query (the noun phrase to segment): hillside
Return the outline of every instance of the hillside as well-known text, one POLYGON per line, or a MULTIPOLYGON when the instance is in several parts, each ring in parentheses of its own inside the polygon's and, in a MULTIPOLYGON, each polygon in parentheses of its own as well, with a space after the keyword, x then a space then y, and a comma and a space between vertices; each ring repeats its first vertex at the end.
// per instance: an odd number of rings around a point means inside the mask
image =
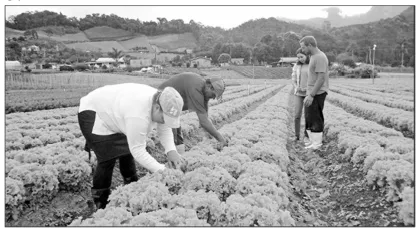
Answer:
POLYGON ((327 20, 331 23, 331 27, 340 27, 358 24, 365 24, 371 22, 378 21, 381 19, 391 18, 397 16, 405 10, 409 8, 409 6, 372 6, 370 10, 367 13, 351 16, 342 17, 338 11, 332 10, 328 10, 328 18, 312 18, 305 20, 292 20, 284 18, 278 18, 278 19, 299 24, 304 25, 311 27, 317 28, 321 28, 325 20, 327 20))
POLYGON ((148 37, 149 43, 155 45, 161 49, 159 50, 174 50, 178 48, 193 48, 197 47, 197 42, 192 33, 185 33, 183 34, 171 34, 156 36, 152 36, 148 37))
POLYGON ((382 19, 377 22, 373 22, 365 24, 354 25, 336 28, 333 28, 330 32, 339 43, 339 47, 346 47, 347 51, 354 51, 354 55, 365 58, 368 52, 368 48, 372 48, 373 44, 377 44, 376 55, 376 59, 391 65, 395 62, 400 62, 402 50, 401 49, 401 44, 404 43, 405 54, 405 58, 404 62, 408 63, 410 57, 414 63, 414 59, 415 49, 414 51, 415 37, 414 32, 415 28, 415 24, 411 16, 412 9, 409 8, 407 11, 402 14, 392 18, 382 19), (353 41, 352 45, 350 41, 353 41))
POLYGON ((276 19, 272 17, 267 19, 264 18, 255 20, 251 20, 244 23, 235 28, 231 29, 226 34, 227 37, 231 38, 231 40, 237 43, 242 42, 252 46, 261 40, 262 37, 268 34, 271 35, 277 35, 291 31, 299 32, 305 29, 312 29, 306 26, 287 22, 276 19))
POLYGON ((133 33, 121 29, 117 29, 106 26, 97 26, 99 27, 94 27, 83 31, 88 39, 91 41, 105 41, 116 40, 135 36, 134 35, 133 33))

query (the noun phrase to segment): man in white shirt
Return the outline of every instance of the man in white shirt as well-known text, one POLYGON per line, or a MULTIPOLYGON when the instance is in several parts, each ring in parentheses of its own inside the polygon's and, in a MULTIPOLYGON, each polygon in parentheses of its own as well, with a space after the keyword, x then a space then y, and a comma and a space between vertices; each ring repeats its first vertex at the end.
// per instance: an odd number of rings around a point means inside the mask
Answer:
POLYGON ((134 159, 141 165, 152 172, 165 169, 165 165, 158 163, 146 150, 146 142, 147 134, 156 128, 161 142, 168 157, 168 166, 172 168, 179 168, 182 160, 176 149, 173 137, 172 128, 180 128, 180 115, 184 104, 181 96, 174 88, 168 87, 160 91, 147 85, 130 83, 109 85, 96 89, 81 99, 78 116, 79 124, 83 135, 89 148, 93 150, 97 158, 98 163, 93 177, 92 196, 97 208, 105 208, 109 196, 113 170, 116 160, 119 159, 120 169, 125 185, 138 180, 134 159))

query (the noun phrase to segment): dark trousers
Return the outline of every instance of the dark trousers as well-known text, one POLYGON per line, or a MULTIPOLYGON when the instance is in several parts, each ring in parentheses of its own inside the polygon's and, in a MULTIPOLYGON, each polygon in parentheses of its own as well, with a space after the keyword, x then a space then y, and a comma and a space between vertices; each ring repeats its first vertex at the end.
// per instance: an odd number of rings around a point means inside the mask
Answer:
POLYGON ((323 113, 324 103, 326 98, 327 92, 314 96, 312 104, 308 107, 305 107, 304 112, 305 112, 306 130, 309 130, 314 133, 323 132, 324 126, 324 118, 323 113))
POLYGON ((174 142, 176 146, 184 144, 183 136, 182 132, 181 127, 177 128, 173 128, 172 130, 174 138, 174 142))
POLYGON ((103 135, 98 135, 92 134, 92 131, 96 115, 94 111, 87 110, 79 113, 78 116, 79 125, 81 129, 82 133, 86 140, 86 144, 87 150, 92 149, 97 157, 98 163, 93 178, 93 183, 92 190, 104 190, 110 188, 111 186, 113 170, 117 159, 119 159, 119 163, 120 171, 124 179, 124 182, 131 182, 130 180, 136 181, 137 180, 135 160, 129 150, 128 143, 125 135, 121 134, 103 135))

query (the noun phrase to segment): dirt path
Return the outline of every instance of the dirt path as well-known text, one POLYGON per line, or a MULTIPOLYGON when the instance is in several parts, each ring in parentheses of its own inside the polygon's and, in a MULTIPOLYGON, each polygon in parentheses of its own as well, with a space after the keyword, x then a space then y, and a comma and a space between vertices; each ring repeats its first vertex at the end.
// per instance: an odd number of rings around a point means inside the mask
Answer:
MULTIPOLYGON (((386 201, 383 189, 376 190, 371 186, 368 185, 364 174, 361 169, 353 166, 349 159, 339 152, 336 140, 325 140, 321 150, 315 151, 306 150, 302 141, 294 142, 292 137, 294 128, 292 115, 289 126, 290 136, 287 146, 291 163, 289 167, 288 172, 293 190, 291 197, 291 215, 296 221, 296 226, 350 226, 373 227, 396 226, 405 226, 399 218, 396 206, 392 203, 386 201)), ((293 98, 291 98, 289 104, 292 113, 293 111, 293 98)), ((300 135, 303 135, 304 123, 303 118, 300 135)))

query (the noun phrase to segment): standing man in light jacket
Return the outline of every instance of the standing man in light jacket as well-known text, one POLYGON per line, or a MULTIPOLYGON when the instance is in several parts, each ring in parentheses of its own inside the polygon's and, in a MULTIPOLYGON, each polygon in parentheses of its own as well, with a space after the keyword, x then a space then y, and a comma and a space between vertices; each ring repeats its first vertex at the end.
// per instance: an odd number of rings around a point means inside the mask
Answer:
POLYGON ((153 173, 165 169, 165 165, 158 163, 146 150, 146 141, 147 135, 152 129, 156 128, 168 159, 168 166, 172 168, 179 168, 182 160, 176 149, 171 128, 176 128, 180 126, 180 115, 183 105, 182 97, 175 89, 168 87, 160 91, 147 85, 130 83, 110 85, 99 88, 91 92, 86 96, 81 98, 78 116, 79 124, 87 145, 92 149, 97 157, 97 166, 93 178, 92 195, 96 208, 105 208, 109 198, 113 170, 116 160, 119 159, 120 171, 126 184, 138 180, 134 159, 141 165, 153 173))
MULTIPOLYGON (((183 111, 187 110, 194 111, 197 115, 200 125, 211 135, 219 141, 218 149, 222 149, 227 144, 224 138, 216 129, 208 118, 208 101, 211 99, 216 99, 221 100, 225 87, 223 79, 216 77, 208 79, 204 79, 198 74, 191 72, 186 72, 174 76, 162 83, 159 87, 160 90, 166 87, 172 87, 178 91, 183 99, 184 102, 183 111)), ((180 126, 179 128, 173 129, 173 132, 177 149, 181 154, 185 151, 185 147, 180 126)))
POLYGON ((317 42, 313 36, 307 36, 299 40, 302 50, 310 55, 310 60, 308 70, 307 95, 304 100, 306 126, 307 132, 310 138, 311 144, 306 147, 307 148, 317 149, 321 147, 322 143, 324 124, 324 118, 323 113, 324 103, 329 90, 329 72, 327 56, 317 47, 317 42))

